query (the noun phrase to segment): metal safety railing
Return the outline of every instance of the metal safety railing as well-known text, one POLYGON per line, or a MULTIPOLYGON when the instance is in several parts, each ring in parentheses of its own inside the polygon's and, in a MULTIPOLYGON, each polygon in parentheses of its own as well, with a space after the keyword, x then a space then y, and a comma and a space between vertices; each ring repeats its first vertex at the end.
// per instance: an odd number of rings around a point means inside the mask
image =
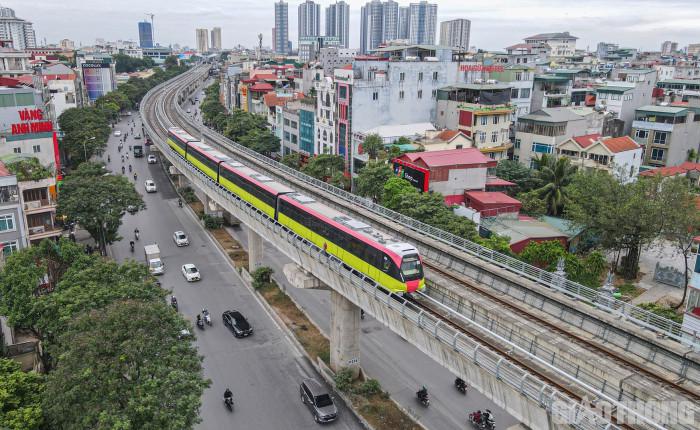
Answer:
MULTIPOLYGON (((205 134, 229 149, 247 156, 267 166, 279 175, 294 178, 333 195, 353 205, 359 206, 390 221, 407 227, 423 236, 427 236, 444 243, 453 248, 550 288, 562 291, 577 299, 648 329, 662 334, 676 341, 700 348, 700 333, 692 333, 684 332, 680 324, 644 309, 610 297, 598 291, 536 267, 463 238, 421 222, 384 207, 369 200, 340 189, 284 165, 235 142, 216 132, 205 127, 201 128, 201 123, 188 117, 179 106, 175 106, 181 118, 191 126, 201 130, 205 134)), ((419 236, 415 240, 420 241, 419 236)))

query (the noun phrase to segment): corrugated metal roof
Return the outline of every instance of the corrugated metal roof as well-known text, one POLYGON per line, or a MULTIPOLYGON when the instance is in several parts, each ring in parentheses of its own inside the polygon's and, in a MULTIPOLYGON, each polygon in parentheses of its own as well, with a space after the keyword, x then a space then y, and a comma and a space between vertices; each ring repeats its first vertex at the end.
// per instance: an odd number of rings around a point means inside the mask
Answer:
POLYGON ((664 106, 651 105, 647 105, 636 109, 636 111, 649 112, 660 113, 673 114, 677 114, 685 112, 688 110, 686 107, 664 106))

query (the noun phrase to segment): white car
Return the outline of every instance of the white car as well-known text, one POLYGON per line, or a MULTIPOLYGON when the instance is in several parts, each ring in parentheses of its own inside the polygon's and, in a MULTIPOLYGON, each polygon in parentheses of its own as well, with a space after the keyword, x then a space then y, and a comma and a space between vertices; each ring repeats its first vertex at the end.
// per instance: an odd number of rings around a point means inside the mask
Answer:
POLYGON ((132 137, 134 137, 134 139, 140 139, 142 138, 140 134, 136 134, 132 137))
POLYGON ((155 164, 157 163, 157 159, 155 155, 154 154, 150 154, 149 156, 148 154, 147 160, 148 164, 155 164))
POLYGON ((144 186, 145 184, 145 189, 147 193, 157 192, 157 190, 156 185, 154 181, 150 179, 149 179, 145 181, 144 186))
POLYGON ((187 235, 182 231, 175 231, 173 235, 173 239, 174 241, 178 247, 182 246, 186 246, 189 245, 189 241, 187 235))
POLYGON ((183 275, 188 282, 198 281, 201 279, 200 274, 198 270, 195 266, 194 264, 189 263, 182 266, 182 271, 183 275))
POLYGON ((119 130, 115 130, 114 132, 114 136, 117 137, 121 136, 122 132, 119 130))

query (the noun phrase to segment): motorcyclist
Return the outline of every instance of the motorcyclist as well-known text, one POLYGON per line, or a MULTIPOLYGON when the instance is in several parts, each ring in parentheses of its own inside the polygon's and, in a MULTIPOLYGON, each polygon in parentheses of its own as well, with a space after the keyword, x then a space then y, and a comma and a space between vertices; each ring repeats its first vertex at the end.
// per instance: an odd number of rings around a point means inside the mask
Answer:
POLYGON ((136 243, 132 240, 131 242, 130 240, 130 246, 131 252, 134 252, 135 244, 136 243))
POLYGON ((472 421, 478 424, 481 424, 482 417, 482 413, 479 409, 471 414, 472 421))
POLYGON ((125 158, 123 154, 122 153, 121 158, 122 164, 125 160, 125 158))
POLYGON ((465 388, 466 390, 466 382, 462 379, 458 377, 457 377, 455 381, 455 385, 459 388, 465 388))
POLYGON ((108 162, 111 162, 111 158, 109 154, 107 158, 108 162))
POLYGON ((179 207, 182 207, 182 199, 180 198, 178 198, 178 203, 179 207))
POLYGON ((490 429, 488 428, 493 428, 493 418, 492 414, 490 410, 486 409, 482 414, 481 416, 481 420, 480 424, 485 428, 490 429))
POLYGON ((231 399, 233 396, 233 394, 229 388, 226 388, 226 389, 224 393, 224 399, 231 399))
POLYGON ((134 231, 134 235, 136 240, 140 239, 139 238, 139 236, 140 232, 138 228, 135 228, 134 231))
POLYGON ((426 387, 424 386, 422 386, 422 387, 417 393, 418 398, 422 400, 428 396, 428 391, 426 387))
POLYGON ((122 165, 121 170, 122 168, 122 174, 126 173, 125 172, 125 166, 122 165))
POLYGON ((134 180, 135 182, 137 179, 137 174, 135 171, 133 176, 134 180))
POLYGON ((132 166, 130 163, 128 166, 129 172, 132 172, 132 166))
POLYGON ((177 307, 177 300, 175 296, 173 296, 175 295, 171 296, 171 301, 170 301, 172 306, 175 307, 177 307))

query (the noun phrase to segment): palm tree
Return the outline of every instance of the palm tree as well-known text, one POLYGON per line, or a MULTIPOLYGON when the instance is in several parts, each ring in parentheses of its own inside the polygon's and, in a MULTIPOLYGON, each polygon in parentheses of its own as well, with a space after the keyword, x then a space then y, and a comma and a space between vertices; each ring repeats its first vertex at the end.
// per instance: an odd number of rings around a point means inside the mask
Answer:
POLYGON ((567 157, 562 157, 557 159, 544 153, 537 161, 538 171, 538 177, 543 181, 544 185, 536 190, 537 195, 546 202, 547 210, 547 214, 555 216, 560 215, 567 198, 566 193, 566 187, 571 181, 576 171, 576 167, 571 165, 570 161, 567 157))

